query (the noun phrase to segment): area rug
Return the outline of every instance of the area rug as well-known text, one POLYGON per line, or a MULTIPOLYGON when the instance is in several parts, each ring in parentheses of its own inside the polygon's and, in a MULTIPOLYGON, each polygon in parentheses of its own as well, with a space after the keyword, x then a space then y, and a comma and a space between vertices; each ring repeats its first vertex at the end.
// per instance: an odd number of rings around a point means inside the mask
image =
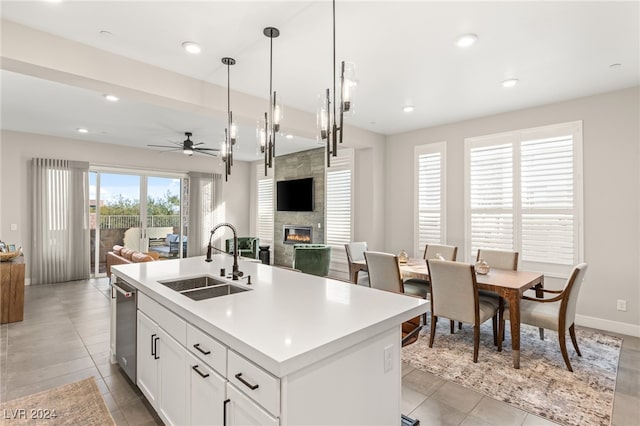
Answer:
POLYGON ((76 425, 91 426, 116 425, 98 388, 94 376, 80 381, 16 399, 0 404, 0 425, 44 424, 49 425, 76 425))
POLYGON ((619 357, 622 339, 588 329, 576 328, 577 340, 583 357, 578 357, 569 339, 567 345, 573 373, 567 370, 560 351, 557 333, 545 329, 545 340, 540 340, 538 329, 524 324, 521 330, 521 351, 520 369, 513 369, 510 335, 505 339, 502 352, 497 352, 493 341, 490 321, 482 325, 478 363, 473 363, 473 329, 468 324, 454 334, 449 334, 449 320, 441 320, 438 325, 433 348, 428 348, 429 332, 428 327, 423 328, 417 341, 402 349, 402 360, 415 368, 435 375, 560 424, 575 426, 610 425, 619 357))

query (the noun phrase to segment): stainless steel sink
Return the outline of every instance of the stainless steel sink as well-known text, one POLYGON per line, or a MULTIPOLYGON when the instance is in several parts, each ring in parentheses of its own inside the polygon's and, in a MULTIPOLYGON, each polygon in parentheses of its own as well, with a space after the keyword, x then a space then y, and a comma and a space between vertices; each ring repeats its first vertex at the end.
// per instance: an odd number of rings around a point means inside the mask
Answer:
POLYGON ((182 279, 159 281, 159 283, 194 300, 202 300, 243 292, 251 289, 231 284, 223 280, 215 278, 206 275, 195 277, 182 279))
POLYGON ((244 292, 250 290, 250 289, 245 288, 230 284, 222 284, 208 287, 182 291, 180 293, 194 300, 202 300, 233 294, 244 292))
POLYGON ((226 281, 211 277, 212 276, 200 276, 196 277, 190 278, 162 281, 158 282, 173 290, 180 292, 193 289, 202 288, 215 285, 226 284, 226 281))

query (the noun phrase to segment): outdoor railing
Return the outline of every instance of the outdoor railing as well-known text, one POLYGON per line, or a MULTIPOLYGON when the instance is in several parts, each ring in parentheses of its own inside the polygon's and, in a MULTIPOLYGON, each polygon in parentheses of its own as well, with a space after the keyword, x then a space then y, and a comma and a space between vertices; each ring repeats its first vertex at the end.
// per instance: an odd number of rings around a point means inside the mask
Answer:
MULTIPOLYGON (((100 215, 100 229, 124 229, 136 227, 141 227, 140 215, 100 215)), ((147 217, 147 228, 162 227, 180 227, 180 215, 153 215, 147 217)), ((95 215, 91 214, 92 217, 90 221, 92 224, 95 223, 95 215)))

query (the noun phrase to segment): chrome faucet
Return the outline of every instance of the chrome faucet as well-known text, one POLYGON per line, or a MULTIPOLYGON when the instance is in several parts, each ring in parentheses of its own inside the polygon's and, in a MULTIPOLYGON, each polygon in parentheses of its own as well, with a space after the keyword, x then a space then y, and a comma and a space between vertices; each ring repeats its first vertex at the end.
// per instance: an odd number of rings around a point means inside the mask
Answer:
POLYGON ((243 275, 243 272, 239 271, 238 264, 238 241, 237 232, 234 226, 229 223, 222 223, 217 225, 211 230, 210 235, 205 262, 212 262, 211 254, 212 250, 212 239, 214 234, 219 228, 224 227, 228 227, 232 230, 233 234, 233 260, 232 279, 236 280, 243 275))

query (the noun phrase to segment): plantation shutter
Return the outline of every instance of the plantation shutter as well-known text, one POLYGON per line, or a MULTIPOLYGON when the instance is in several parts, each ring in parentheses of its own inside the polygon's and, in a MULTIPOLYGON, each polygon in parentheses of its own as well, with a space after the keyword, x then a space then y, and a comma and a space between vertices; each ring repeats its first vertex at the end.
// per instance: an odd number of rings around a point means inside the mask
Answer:
POLYGON ((514 250, 513 174, 513 147, 511 143, 501 143, 475 147, 470 149, 470 196, 471 214, 470 218, 471 230, 471 255, 475 256, 478 248, 507 250, 514 250))
POLYGON ((352 241, 352 193, 353 149, 344 149, 338 151, 338 156, 331 159, 331 167, 326 170, 326 243, 332 247, 330 270, 338 272, 348 272, 348 267, 344 245, 352 241))
POLYGON ((415 257, 421 257, 427 243, 445 244, 443 203, 444 193, 444 163, 445 143, 437 143, 416 147, 415 153, 416 199, 416 221, 414 225, 415 257))
POLYGON ((575 263, 574 236, 574 172, 573 139, 571 134, 553 138, 523 141, 521 145, 522 258, 523 261, 529 261, 570 265, 575 263))
POLYGON ((467 196, 469 244, 468 253, 473 257, 479 247, 519 251, 522 269, 536 270, 552 275, 564 277, 572 266, 582 261, 582 158, 581 154, 582 122, 571 122, 475 138, 467 139, 467 196))
POLYGON ((264 177, 264 164, 260 163, 256 167, 257 185, 257 236, 260 240, 260 245, 270 245, 273 249, 274 221, 273 189, 274 185, 272 169, 268 169, 268 175, 264 177))

